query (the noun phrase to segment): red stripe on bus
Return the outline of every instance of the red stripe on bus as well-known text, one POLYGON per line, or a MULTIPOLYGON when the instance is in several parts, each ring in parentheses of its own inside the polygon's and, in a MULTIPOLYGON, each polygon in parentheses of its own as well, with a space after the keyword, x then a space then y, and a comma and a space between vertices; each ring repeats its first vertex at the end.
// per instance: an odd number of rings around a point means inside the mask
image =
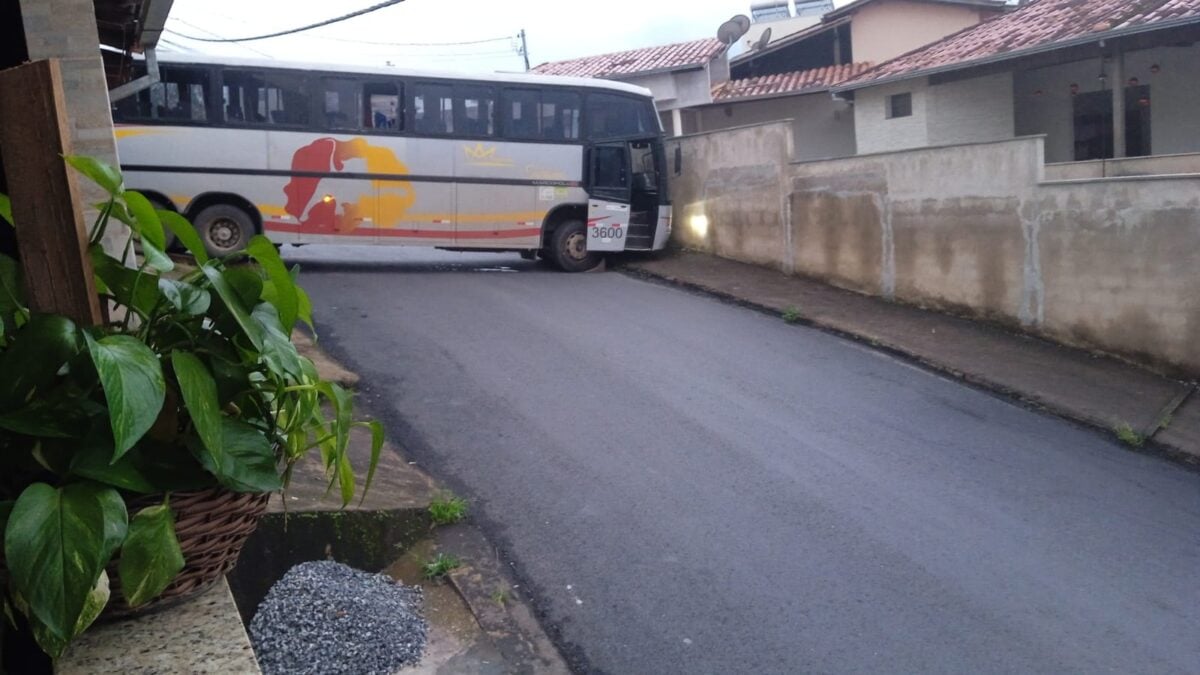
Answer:
POLYGON ((395 228, 357 228, 348 232, 329 232, 299 225, 270 221, 264 223, 265 229, 271 231, 302 234, 345 236, 359 236, 363 237, 376 236, 401 238, 464 239, 508 239, 541 236, 541 228, 527 228, 510 230, 486 231, 419 230, 395 228))

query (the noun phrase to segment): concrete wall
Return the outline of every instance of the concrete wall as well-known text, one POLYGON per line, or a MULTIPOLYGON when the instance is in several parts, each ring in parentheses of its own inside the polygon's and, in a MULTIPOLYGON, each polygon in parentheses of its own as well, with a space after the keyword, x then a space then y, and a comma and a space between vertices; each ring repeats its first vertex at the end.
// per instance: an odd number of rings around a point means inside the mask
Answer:
POLYGON ((1183 154, 1059 163, 1046 165, 1045 170, 1047 180, 1071 180, 1118 177, 1144 176, 1178 174, 1200 174, 1200 153, 1183 154))
POLYGON ((1022 138, 992 143, 927 148, 814 162, 788 163, 779 148, 790 146, 791 124, 782 122, 682 138, 685 174, 674 181, 678 242, 723 256, 818 278, 856 291, 991 319, 1066 343, 1109 351, 1173 372, 1200 374, 1200 269, 1194 261, 1200 247, 1200 174, 1062 182, 1043 180, 1043 138, 1022 138), (708 219, 705 231, 692 227, 701 214, 708 219))
POLYGON ((830 93, 820 93, 713 105, 696 109, 699 116, 699 131, 705 132, 782 120, 792 120, 795 145, 795 159, 807 160, 849 156, 855 154, 856 148, 853 110, 845 103, 834 101, 830 93))
MULTIPOLYGON (((1159 47, 1125 54, 1125 78, 1137 78, 1140 85, 1149 85, 1151 97, 1151 150, 1153 154, 1200 153, 1200 87, 1195 86, 1196 64, 1200 62, 1200 44, 1183 47, 1159 47)), ((1046 134, 1046 162, 1074 161, 1073 103, 1070 88, 1074 83, 1081 93, 1099 91, 1102 86, 1098 77, 1102 62, 1097 58, 1017 73, 1014 78, 1015 122, 1017 135, 1046 134)))
POLYGON ((881 63, 979 22, 983 16, 979 9, 933 2, 914 2, 906 0, 888 0, 867 4, 854 13, 851 28, 853 60, 881 63))
POLYGON ((1013 138, 1015 129, 1012 76, 1008 73, 992 75, 932 85, 924 78, 882 85, 858 91, 855 100, 855 121, 858 153, 872 153, 939 145, 992 141, 1013 138), (912 116, 888 119, 888 97, 906 92, 912 94, 912 116))

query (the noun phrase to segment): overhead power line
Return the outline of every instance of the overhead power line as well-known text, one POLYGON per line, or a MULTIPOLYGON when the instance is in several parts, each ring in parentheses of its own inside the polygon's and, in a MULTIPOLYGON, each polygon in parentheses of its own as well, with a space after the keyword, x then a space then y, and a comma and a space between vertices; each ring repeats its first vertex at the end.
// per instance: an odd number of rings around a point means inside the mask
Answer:
POLYGON ((284 36, 338 23, 346 20, 378 11, 401 3, 406 0, 386 0, 384 1, 360 10, 296 28, 276 32, 262 35, 234 38, 207 38, 188 35, 174 31, 170 31, 181 37, 195 41, 215 43, 236 43, 260 40, 284 36))
POLYGON ((424 43, 418 42, 407 43, 401 42, 385 42, 317 35, 313 35, 312 38, 345 43, 395 47, 433 47, 456 46, 467 46, 509 41, 513 40, 515 36, 508 36, 470 41, 446 42, 428 42, 424 43))

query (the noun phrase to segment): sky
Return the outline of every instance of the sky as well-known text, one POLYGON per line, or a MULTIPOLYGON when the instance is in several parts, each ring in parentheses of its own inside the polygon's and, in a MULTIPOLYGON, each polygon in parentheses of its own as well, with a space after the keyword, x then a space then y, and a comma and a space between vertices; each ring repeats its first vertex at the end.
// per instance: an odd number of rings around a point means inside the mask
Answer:
POLYGON ((524 67, 515 35, 525 29, 531 64, 715 36, 719 25, 736 14, 748 14, 752 0, 411 0, 364 16, 292 36, 231 45, 195 42, 180 35, 232 38, 273 32, 315 22, 376 4, 379 0, 175 0, 160 49, 236 56, 337 63, 349 63, 470 72, 521 71, 524 67), (395 46, 399 43, 439 43, 433 46, 395 46), (496 39, 482 44, 444 44, 496 39))

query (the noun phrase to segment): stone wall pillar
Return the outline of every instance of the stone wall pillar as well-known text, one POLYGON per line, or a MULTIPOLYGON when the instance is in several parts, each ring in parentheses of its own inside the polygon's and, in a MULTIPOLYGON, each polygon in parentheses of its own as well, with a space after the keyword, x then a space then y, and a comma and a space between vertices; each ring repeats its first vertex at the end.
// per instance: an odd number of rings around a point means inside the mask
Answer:
MULTIPOLYGON (((97 25, 93 0, 19 0, 30 61, 55 58, 60 60, 72 148, 75 154, 90 155, 117 166, 118 158, 105 73, 100 51, 97 25)), ((105 199, 103 191, 84 180, 80 183, 85 205, 85 214, 89 227, 97 212, 92 205, 105 199)), ((118 223, 111 223, 104 244, 109 252, 119 255, 127 234, 126 228, 118 223)))

